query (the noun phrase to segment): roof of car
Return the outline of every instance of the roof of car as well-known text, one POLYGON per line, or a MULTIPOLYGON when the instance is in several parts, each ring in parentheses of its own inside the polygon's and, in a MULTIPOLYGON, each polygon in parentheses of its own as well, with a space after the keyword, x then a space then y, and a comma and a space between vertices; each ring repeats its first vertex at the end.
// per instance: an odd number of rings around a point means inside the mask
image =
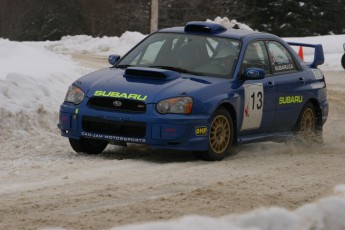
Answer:
POLYGON ((241 29, 230 29, 223 26, 219 24, 206 22, 189 22, 183 27, 175 27, 158 30, 161 32, 182 33, 191 34, 208 35, 212 36, 227 37, 236 39, 240 39, 246 36, 251 35, 255 35, 253 34, 259 35, 259 34, 263 35, 263 33, 257 32, 257 31, 241 29))

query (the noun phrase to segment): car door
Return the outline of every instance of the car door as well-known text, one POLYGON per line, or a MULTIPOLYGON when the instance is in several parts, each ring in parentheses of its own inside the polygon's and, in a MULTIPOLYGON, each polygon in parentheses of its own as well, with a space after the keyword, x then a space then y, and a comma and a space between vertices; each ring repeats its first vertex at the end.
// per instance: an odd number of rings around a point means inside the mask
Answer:
POLYGON ((240 132, 241 135, 250 135, 258 133, 262 133, 270 131, 274 121, 276 97, 276 90, 272 84, 267 50, 263 41, 255 41, 247 44, 245 55, 241 67, 242 70, 253 67, 264 69, 266 75, 264 79, 256 80, 246 80, 243 84, 244 97, 243 104, 243 117, 240 132))
POLYGON ((275 105, 276 109, 276 113, 275 117, 272 131, 288 131, 292 129, 296 123, 303 104, 303 99, 305 95, 305 79, 303 76, 303 71, 300 71, 300 67, 296 63, 292 56, 284 46, 280 43, 276 41, 267 41, 267 47, 268 47, 272 72, 273 74, 272 81, 277 91, 277 101, 275 105))

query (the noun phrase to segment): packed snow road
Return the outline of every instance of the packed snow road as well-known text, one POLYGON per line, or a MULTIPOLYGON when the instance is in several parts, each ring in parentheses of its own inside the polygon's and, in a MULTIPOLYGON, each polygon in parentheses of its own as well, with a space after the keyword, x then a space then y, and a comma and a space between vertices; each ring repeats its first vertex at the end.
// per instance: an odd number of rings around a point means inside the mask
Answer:
MULTIPOLYGON (((345 183, 344 153, 345 143, 345 105, 345 71, 326 71, 326 75, 330 108, 329 118, 324 128, 324 146, 297 146, 293 143, 263 143, 240 146, 238 153, 220 162, 207 162, 196 160, 191 153, 184 152, 153 150, 137 145, 126 147, 109 146, 103 154, 96 156, 88 156, 73 152, 65 138, 61 137, 57 128, 57 111, 47 111, 43 108, 38 110, 34 118, 24 113, 12 114, 4 109, 0 110, 1 119, 0 150, 0 229, 34 229, 50 226, 62 227, 69 229, 106 229, 118 225, 178 217, 188 214, 198 214, 210 216, 219 216, 247 211, 264 206, 277 206, 294 209, 306 203, 312 202, 330 194, 336 185, 345 183)), ((86 65, 90 65, 90 60, 100 60, 96 57, 92 58, 79 55, 74 57, 86 65)), ((95 61, 92 67, 97 68, 103 65, 100 61, 95 61)))

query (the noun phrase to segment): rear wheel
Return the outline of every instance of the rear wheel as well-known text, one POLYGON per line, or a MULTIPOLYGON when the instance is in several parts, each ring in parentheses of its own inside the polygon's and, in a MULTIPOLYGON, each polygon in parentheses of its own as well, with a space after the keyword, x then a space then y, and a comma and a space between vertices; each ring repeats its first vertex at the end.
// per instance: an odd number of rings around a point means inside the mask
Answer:
POLYGON ((100 153, 107 147, 108 143, 107 141, 91 139, 81 138, 82 139, 77 139, 69 138, 69 140, 70 144, 74 151, 79 152, 77 153, 82 152, 88 154, 98 154, 100 153))
POLYGON ((317 127, 317 116, 316 114, 314 105, 310 102, 308 102, 303 108, 298 121, 296 129, 297 131, 298 138, 305 142, 322 142, 322 128, 317 127))
POLYGON ((341 62, 342 65, 345 70, 345 53, 342 57, 341 62))
POLYGON ((223 108, 220 108, 214 113, 210 128, 209 135, 209 146, 208 151, 198 153, 200 158, 210 161, 222 160, 230 153, 230 149, 232 145, 233 141, 234 131, 232 118, 227 110, 223 108))

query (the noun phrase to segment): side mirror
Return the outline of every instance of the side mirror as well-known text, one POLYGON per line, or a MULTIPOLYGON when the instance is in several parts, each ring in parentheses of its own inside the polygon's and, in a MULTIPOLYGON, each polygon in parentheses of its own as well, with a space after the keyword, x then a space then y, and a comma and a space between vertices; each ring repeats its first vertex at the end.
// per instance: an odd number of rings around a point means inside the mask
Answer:
POLYGON ((264 79, 265 77, 265 73, 264 69, 251 67, 252 68, 248 68, 244 69, 243 77, 244 79, 242 80, 255 80, 264 79))
POLYGON ((115 65, 118 60, 120 59, 120 55, 109 55, 108 60, 109 64, 114 65, 115 65))

